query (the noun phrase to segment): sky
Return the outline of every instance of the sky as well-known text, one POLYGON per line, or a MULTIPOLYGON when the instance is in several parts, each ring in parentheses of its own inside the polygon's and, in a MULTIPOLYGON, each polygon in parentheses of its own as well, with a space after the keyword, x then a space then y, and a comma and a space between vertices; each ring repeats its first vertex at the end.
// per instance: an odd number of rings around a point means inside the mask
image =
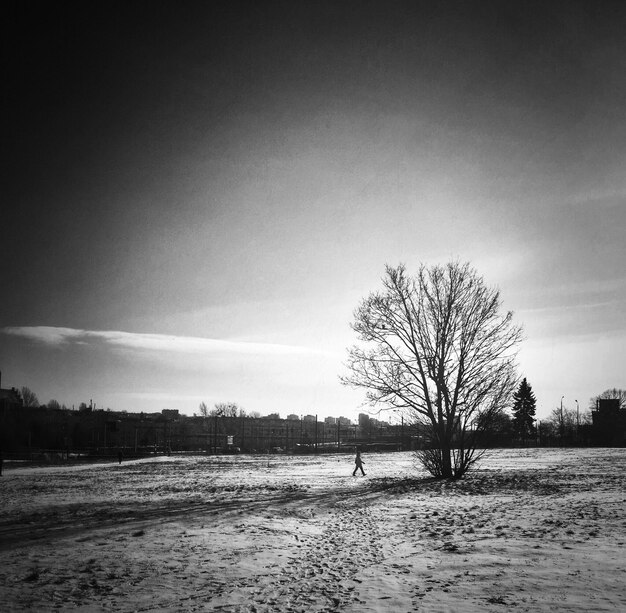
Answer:
POLYGON ((54 399, 71 407, 89 401, 112 410, 197 412, 200 403, 235 402, 250 412, 355 417, 366 410, 364 392, 339 385, 349 348, 357 339, 349 324, 360 300, 380 287, 385 265, 405 264, 409 270, 453 260, 469 261, 489 286, 496 286, 526 336, 518 356, 520 376, 525 376, 535 392, 539 419, 558 407, 587 409, 590 399, 610 387, 626 388, 626 4, 618 2, 334 2, 10 2, 4 12, 5 129, 1 256, 0 364, 2 388, 28 386, 44 402, 54 399))

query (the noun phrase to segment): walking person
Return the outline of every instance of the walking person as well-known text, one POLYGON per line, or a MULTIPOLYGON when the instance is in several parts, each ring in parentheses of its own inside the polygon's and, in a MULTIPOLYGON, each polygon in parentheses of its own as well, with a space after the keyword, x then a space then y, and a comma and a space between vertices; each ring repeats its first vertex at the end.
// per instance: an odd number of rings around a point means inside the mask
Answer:
POLYGON ((358 449, 356 453, 355 464, 355 468, 353 472, 353 476, 356 476, 357 470, 361 470, 362 475, 365 476, 366 474, 364 471, 363 466, 364 462, 361 457, 361 453, 358 449))

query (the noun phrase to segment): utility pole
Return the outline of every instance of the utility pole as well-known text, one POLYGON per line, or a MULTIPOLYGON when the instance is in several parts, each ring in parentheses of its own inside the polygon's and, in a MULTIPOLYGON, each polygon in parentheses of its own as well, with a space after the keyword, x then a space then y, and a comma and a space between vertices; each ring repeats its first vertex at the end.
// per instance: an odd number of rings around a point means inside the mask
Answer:
POLYGON ((536 420, 536 430, 537 438, 536 436, 537 444, 540 448, 541 444, 541 424, 540 420, 536 420))
POLYGON ((560 429, 561 441, 561 445, 563 444, 564 430, 565 430, 564 426, 563 411, 563 402, 564 396, 561 397, 560 406, 560 429))
POLYGON ((214 417, 214 428, 213 447, 214 455, 217 455, 217 421, 218 415, 217 408, 214 417))

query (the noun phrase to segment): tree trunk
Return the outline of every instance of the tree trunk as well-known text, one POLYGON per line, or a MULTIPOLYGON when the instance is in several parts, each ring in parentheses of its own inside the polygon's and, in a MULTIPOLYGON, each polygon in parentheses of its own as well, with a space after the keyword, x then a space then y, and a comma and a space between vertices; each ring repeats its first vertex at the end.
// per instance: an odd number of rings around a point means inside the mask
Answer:
POLYGON ((450 445, 446 442, 441 443, 442 469, 442 478, 453 478, 453 472, 451 458, 451 454, 450 445))

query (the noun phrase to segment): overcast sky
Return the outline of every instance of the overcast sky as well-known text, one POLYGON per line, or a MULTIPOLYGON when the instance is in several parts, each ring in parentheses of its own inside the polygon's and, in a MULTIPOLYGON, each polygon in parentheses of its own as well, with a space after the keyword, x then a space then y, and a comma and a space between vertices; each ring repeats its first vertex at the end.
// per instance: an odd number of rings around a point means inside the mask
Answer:
POLYGON ((518 363, 537 395, 540 418, 559 405, 586 408, 591 397, 610 387, 626 387, 626 4, 618 2, 289 2, 151 2, 13 3, 7 13, 4 82, 8 124, 1 237, 0 364, 2 387, 29 386, 43 403, 53 398, 70 406, 89 401, 115 410, 154 411, 172 407, 191 415, 201 402, 235 401, 250 411, 357 417, 364 394, 339 385, 348 346, 356 339, 348 324, 360 299, 379 287, 385 264, 405 263, 409 270, 454 259, 471 262, 488 284, 496 286, 526 332, 518 363))

